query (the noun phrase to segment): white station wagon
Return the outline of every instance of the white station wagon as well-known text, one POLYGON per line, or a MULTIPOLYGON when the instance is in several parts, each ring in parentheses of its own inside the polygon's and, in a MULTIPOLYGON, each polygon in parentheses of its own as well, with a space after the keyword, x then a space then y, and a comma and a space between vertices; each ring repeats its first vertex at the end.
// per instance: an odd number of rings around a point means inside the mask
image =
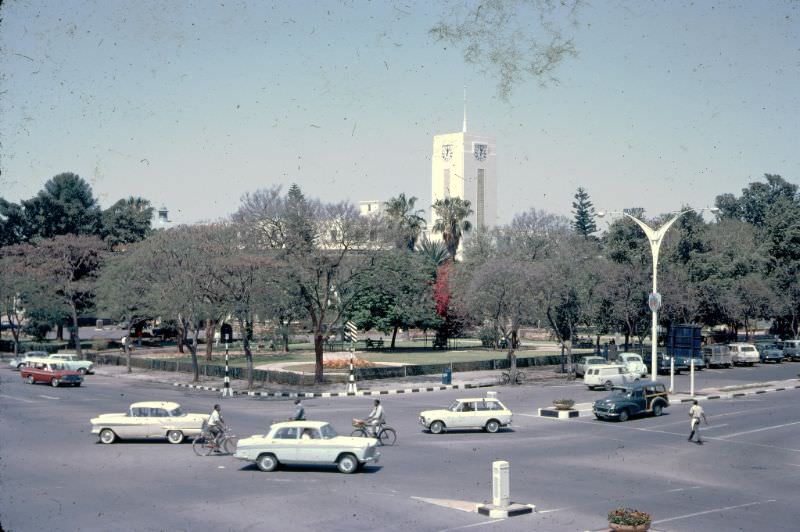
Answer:
POLYGON ((329 423, 317 421, 290 421, 272 424, 267 435, 255 435, 239 440, 234 457, 243 460, 254 462, 260 470, 267 472, 273 471, 281 464, 336 464, 340 472, 348 474, 353 473, 366 463, 377 463, 379 459, 378 442, 375 438, 339 436, 329 423))
POLYGON ((99 441, 107 445, 118 439, 161 439, 166 438, 170 443, 179 444, 187 437, 198 436, 202 431, 202 426, 209 416, 205 414, 184 413, 178 403, 152 401, 131 404, 128 412, 124 413, 103 414, 91 420, 92 428, 91 433, 99 435, 99 441))
POLYGON ((473 398, 459 399, 453 402, 447 409, 431 410, 420 412, 419 423, 433 434, 439 434, 448 429, 479 428, 491 433, 497 432, 499 428, 511 425, 513 413, 496 398, 491 396, 484 398, 473 398))

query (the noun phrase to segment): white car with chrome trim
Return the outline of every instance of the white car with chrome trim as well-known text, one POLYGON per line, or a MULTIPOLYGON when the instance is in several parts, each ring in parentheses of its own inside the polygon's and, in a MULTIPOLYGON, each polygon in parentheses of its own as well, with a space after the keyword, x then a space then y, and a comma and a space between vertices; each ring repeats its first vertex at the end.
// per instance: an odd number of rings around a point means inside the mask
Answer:
POLYGON ((179 444, 187 437, 198 436, 202 431, 202 427, 209 417, 207 414, 185 413, 178 403, 168 402, 150 401, 131 404, 127 412, 121 413, 103 414, 91 420, 92 427, 91 434, 98 434, 100 442, 108 445, 119 439, 167 439, 170 443, 179 444))
POLYGON ((457 399, 447 409, 429 410, 420 413, 419 421, 422 426, 435 434, 439 434, 448 429, 479 428, 491 433, 497 432, 500 428, 511 425, 513 413, 495 397, 488 396, 484 398, 473 398, 457 399))
POLYGON ((287 421, 273 424, 266 435, 255 435, 239 440, 234 457, 241 460, 254 462, 260 470, 267 472, 273 471, 281 464, 335 464, 340 472, 348 474, 353 473, 366 463, 377 463, 381 454, 378 450, 378 441, 374 438, 339 436, 329 423, 318 421, 287 421))

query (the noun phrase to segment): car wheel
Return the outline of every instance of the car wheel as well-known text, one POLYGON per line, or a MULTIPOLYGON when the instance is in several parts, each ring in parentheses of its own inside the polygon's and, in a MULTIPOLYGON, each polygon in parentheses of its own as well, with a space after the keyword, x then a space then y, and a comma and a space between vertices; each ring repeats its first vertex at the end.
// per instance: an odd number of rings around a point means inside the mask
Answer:
POLYGON ((485 430, 490 433, 495 433, 499 430, 500 426, 500 423, 496 420, 493 419, 488 421, 485 426, 485 430))
POLYGON ((184 436, 182 432, 178 430, 172 430, 167 433, 167 440, 172 444, 179 444, 183 442, 184 436))
POLYGON ((662 415, 663 411, 663 407, 660 403, 653 405, 653 415, 657 417, 662 415))
POLYGON ((443 432, 444 428, 444 423, 440 421, 435 421, 431 423, 430 428, 430 432, 434 434, 440 434, 443 432))
POLYGON ((263 454, 258 457, 256 461, 256 464, 261 471, 268 472, 274 471, 277 467, 279 463, 276 457, 272 454, 263 454))
POLYGON ((358 469, 359 463, 355 456, 351 454, 347 453, 340 457, 337 463, 338 470, 342 473, 349 474, 354 473, 358 469))
POLYGON ((28 385, 29 384, 34 384, 35 382, 34 376, 30 375, 27 378, 28 385))
POLYGON ((618 418, 620 422, 624 422, 628 420, 629 419, 629 415, 628 410, 624 409, 622 410, 621 410, 619 414, 619 418, 618 418))
POLYGON ((603 420, 604 418, 603 416, 596 414, 595 413, 595 417, 599 420, 603 420))
POLYGON ((110 429, 103 429, 99 435, 100 442, 104 444, 109 444, 113 443, 116 439, 116 434, 110 429))
POLYGON ((60 384, 60 380, 56 378, 53 378, 50 383, 52 387, 58 387, 60 384))
POLYGON ((612 390, 613 387, 613 383, 609 380, 604 383, 604 389, 608 391, 612 390))
POLYGON ((78 383, 74 383, 73 386, 78 387, 82 386, 81 385, 81 384, 79 381, 78 383))

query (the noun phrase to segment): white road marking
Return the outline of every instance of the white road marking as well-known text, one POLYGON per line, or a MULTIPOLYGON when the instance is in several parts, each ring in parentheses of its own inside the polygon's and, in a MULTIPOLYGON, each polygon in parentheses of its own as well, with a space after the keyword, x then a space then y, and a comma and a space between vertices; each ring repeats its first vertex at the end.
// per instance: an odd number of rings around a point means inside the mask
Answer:
POLYGON ((0 394, 0 397, 11 399, 23 402, 32 403, 36 403, 37 401, 22 398, 3 394, 0 394))
POLYGON ((719 428, 729 426, 729 424, 710 424, 712 425, 705 426, 702 428, 703 432, 710 430, 719 428))
POLYGON ((447 532, 469 528, 481 526, 489 524, 493 524, 499 522, 507 520, 505 519, 493 519, 493 520, 477 523, 451 528, 446 529, 442 529, 436 532, 447 532))
POLYGON ((787 423, 779 425, 764 427, 747 431, 744 431, 727 435, 719 436, 715 437, 718 439, 724 439, 731 438, 742 435, 754 433, 781 428, 792 426, 800 424, 800 420, 795 422, 787 423))
POLYGON ((57 400, 61 399, 59 397, 55 397, 41 394, 38 396, 40 397, 52 400, 57 400))
POLYGON ((707 514, 753 506, 774 502, 776 502, 775 498, 764 501, 756 501, 740 505, 718 508, 683 515, 670 518, 653 521, 652 524, 659 524, 672 521, 694 517, 707 514))
POLYGON ((477 513, 477 503, 469 501, 455 500, 419 497, 415 496, 411 496, 410 498, 422 502, 424 502, 438 506, 444 507, 470 513, 477 513))
MULTIPOLYGON (((599 502, 611 502, 616 499, 604 499, 606 500, 595 501, 582 505, 543 510, 536 510, 536 514, 543 514, 556 512, 565 510, 569 510, 589 506, 595 506, 599 502)), ((657 492, 649 494, 648 497, 659 495, 666 493, 671 493, 692 490, 699 489, 703 486, 687 486, 689 487, 672 489, 661 492, 657 492)))

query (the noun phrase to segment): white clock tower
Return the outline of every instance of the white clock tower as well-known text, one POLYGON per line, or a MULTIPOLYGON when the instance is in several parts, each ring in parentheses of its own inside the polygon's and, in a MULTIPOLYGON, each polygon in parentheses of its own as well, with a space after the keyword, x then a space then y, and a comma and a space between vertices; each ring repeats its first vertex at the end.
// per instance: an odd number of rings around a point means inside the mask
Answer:
MULTIPOLYGON (((465 98, 463 123, 461 132, 436 135, 433 140, 432 167, 432 204, 438 200, 450 197, 457 197, 469 201, 473 213, 468 219, 476 230, 480 227, 489 228, 496 224, 497 206, 496 140, 492 137, 467 132, 466 107, 466 95, 465 98)), ((437 217, 432 210, 430 219, 432 226, 437 217)))

